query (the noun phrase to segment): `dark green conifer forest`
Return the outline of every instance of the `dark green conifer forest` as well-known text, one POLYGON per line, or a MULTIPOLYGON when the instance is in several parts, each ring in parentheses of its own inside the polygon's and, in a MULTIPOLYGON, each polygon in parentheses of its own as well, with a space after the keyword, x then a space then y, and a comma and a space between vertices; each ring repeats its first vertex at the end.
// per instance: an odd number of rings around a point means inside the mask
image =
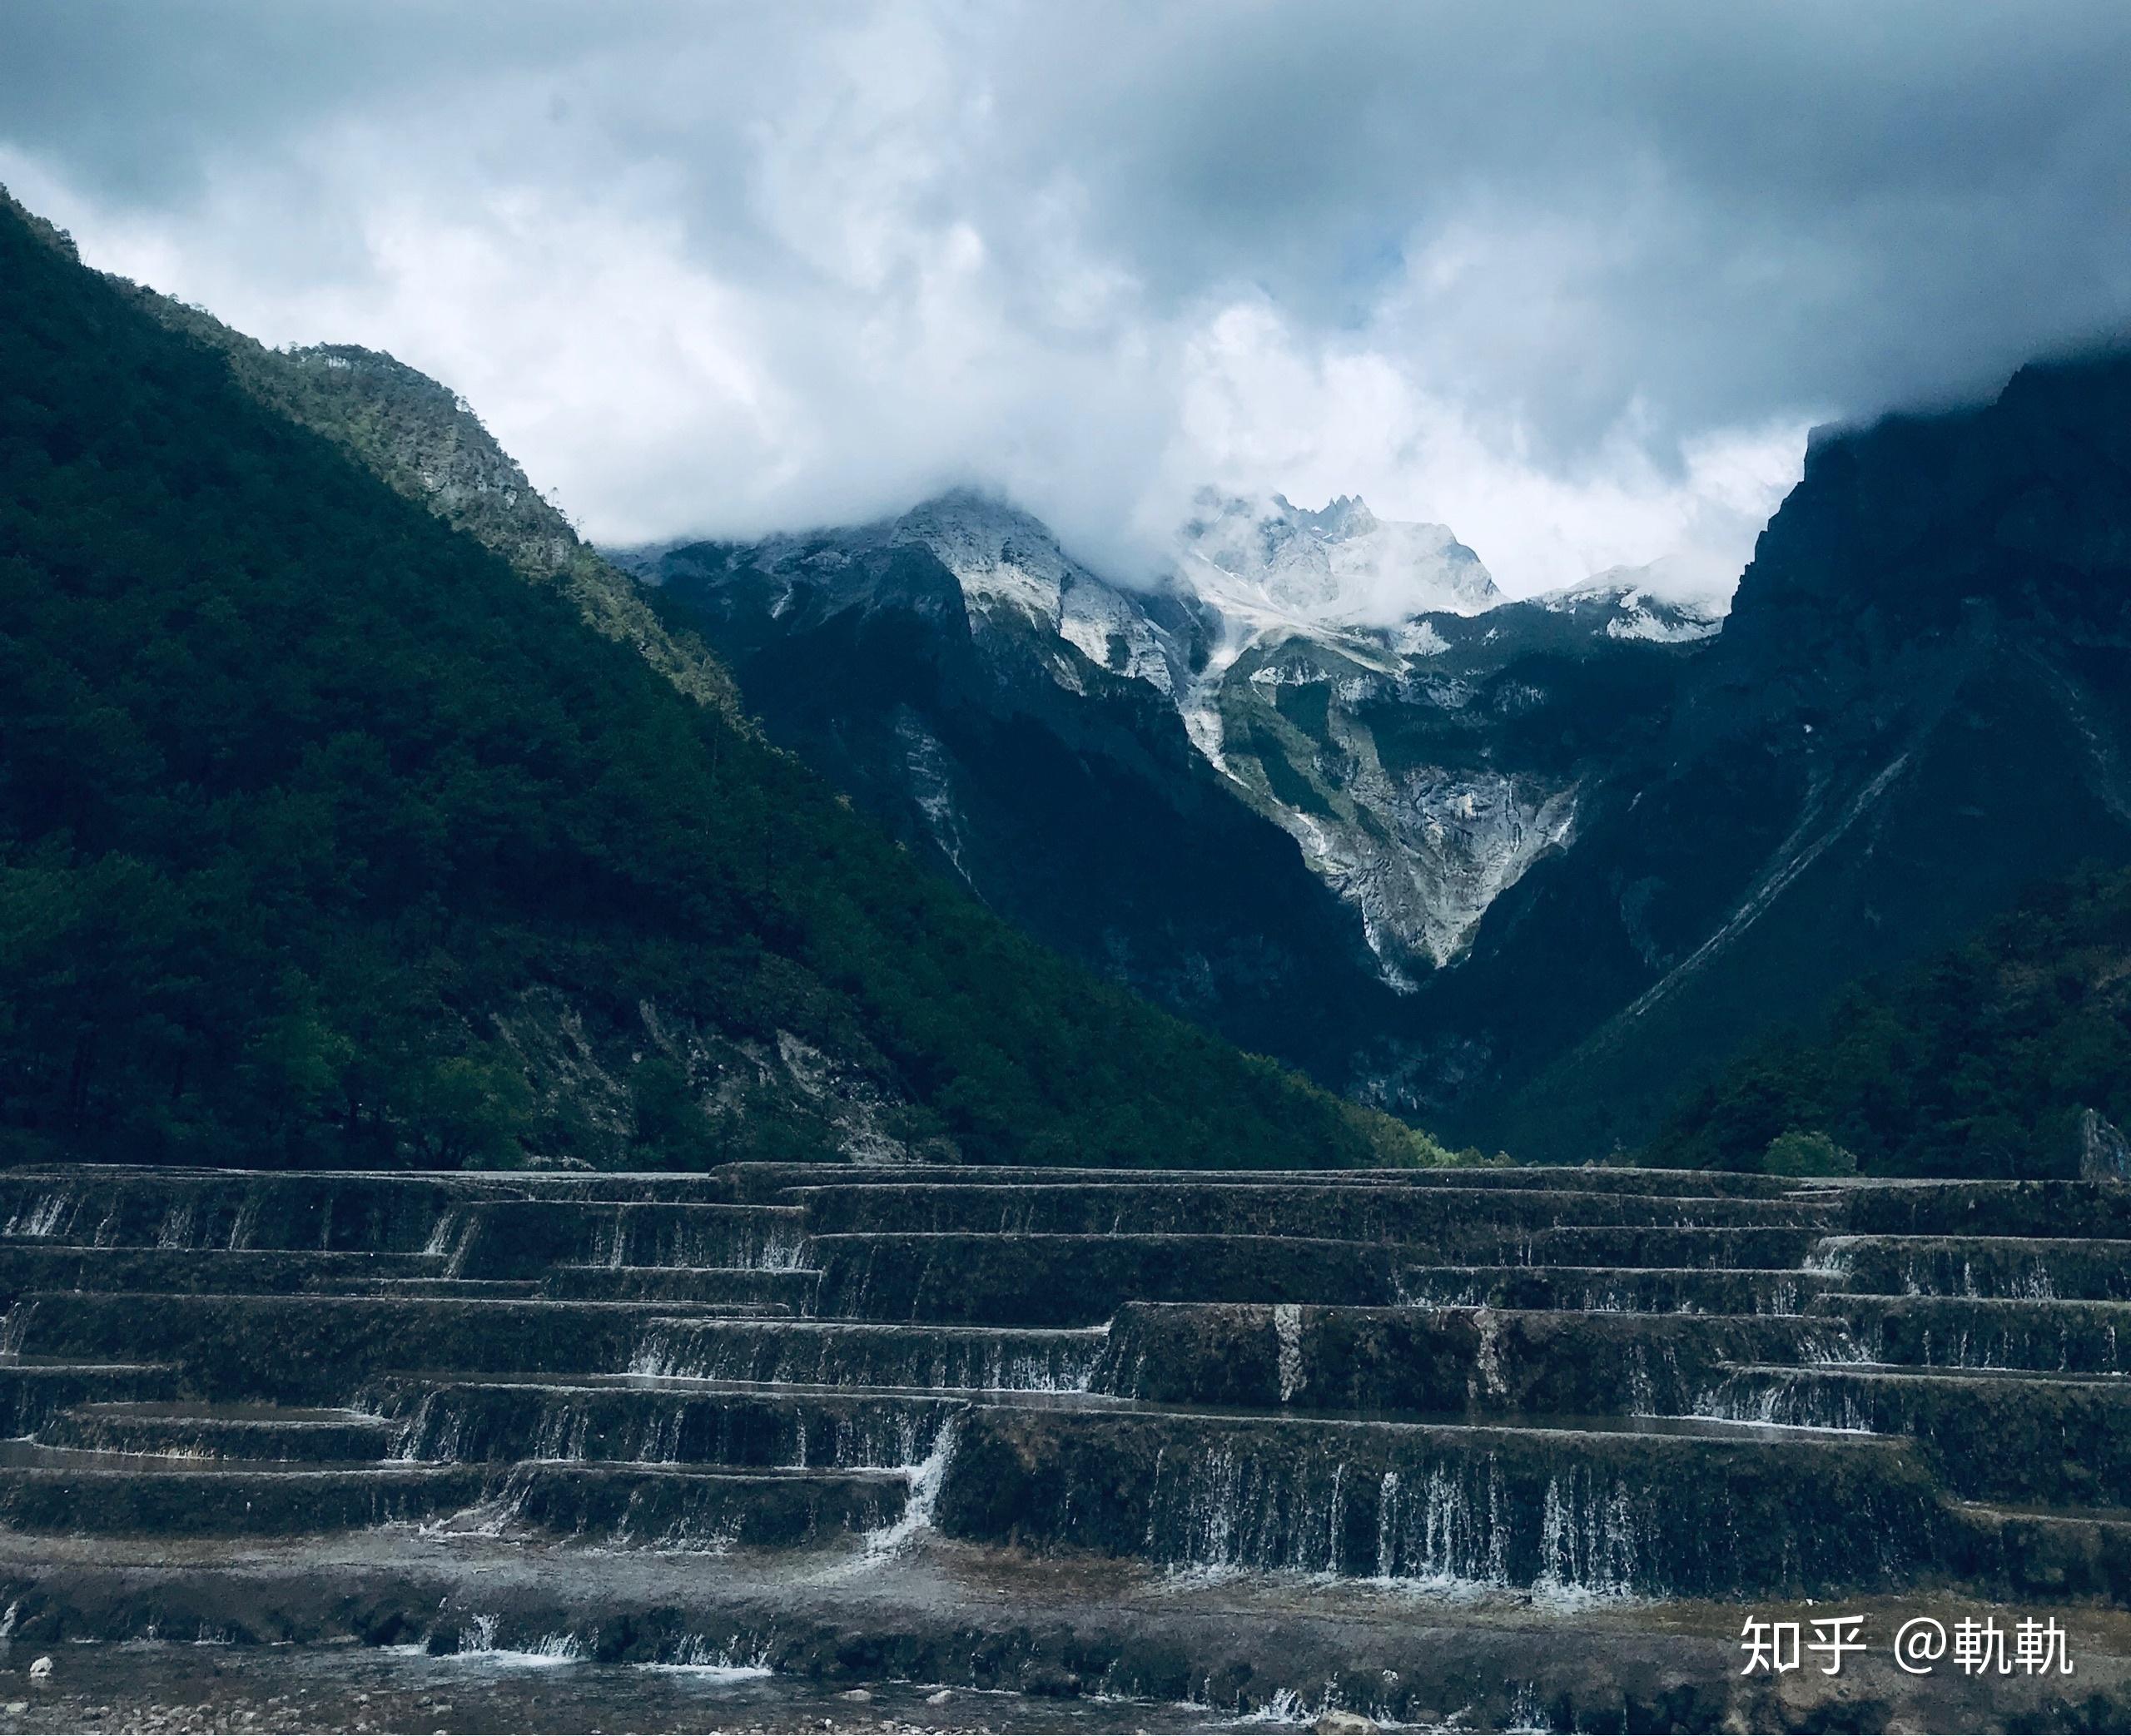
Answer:
POLYGON ((880 1096, 882 1125, 913 1152, 953 1150, 971 1161, 1255 1166, 1409 1161, 1426 1142, 1109 988, 1025 940, 911 862, 796 763, 587 627, 560 590, 538 586, 237 386, 214 348, 162 325, 17 217, 0 211, 0 1143, 12 1158, 71 1155, 145 1162, 456 1166, 568 1158, 692 1167, 734 1157, 834 1155, 827 1111, 742 1080, 712 1114, 688 1050, 628 1054, 618 1153, 513 1040, 528 1006, 547 1006, 588 1048, 629 1046, 648 1023, 758 1052, 792 1037, 880 1096))
POLYGON ((2084 1112, 2092 1110, 2120 1128, 2131 1121, 2131 873, 2093 869, 2039 888, 1970 940, 1890 977, 1846 990, 1822 1023, 1763 1043, 1681 1104, 1642 1159, 1663 1164, 1748 1170, 1770 1167, 1771 1144, 1794 1133, 1822 1133, 1868 1175, 2004 1178, 2065 1176, 2078 1173, 2084 1112))

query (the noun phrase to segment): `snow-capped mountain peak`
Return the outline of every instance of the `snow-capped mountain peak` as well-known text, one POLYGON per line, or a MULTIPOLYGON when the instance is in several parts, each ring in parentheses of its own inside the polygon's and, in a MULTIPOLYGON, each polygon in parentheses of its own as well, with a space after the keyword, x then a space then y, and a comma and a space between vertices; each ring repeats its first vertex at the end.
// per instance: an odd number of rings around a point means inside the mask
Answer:
POLYGON ((1543 594, 1532 601, 1551 612, 1604 616, 1602 630, 1609 637, 1681 644, 1709 637, 1719 632, 1728 606, 1722 599, 1700 593, 1667 561, 1662 559, 1643 566, 1609 568, 1576 583, 1543 594))
POLYGON ((927 500, 893 521, 887 537, 892 544, 925 546, 954 575, 971 604, 997 599, 1018 604, 1047 624, 1058 625, 1062 594, 1075 577, 1091 578, 1065 553, 1047 527, 1033 516, 1001 500, 961 489, 927 500))
POLYGON ((1478 613, 1502 599, 1479 558, 1442 524, 1379 520, 1359 496, 1339 496, 1318 511, 1298 508, 1280 494, 1257 500, 1202 489, 1180 538, 1179 575, 1206 602, 1231 618, 1258 628, 1281 626, 1305 628, 1390 626, 1428 613, 1478 613))
MULTIPOLYGON (((1025 616, 1059 635, 1095 665, 1170 692, 1188 662, 1188 652, 1150 619, 1142 605, 1071 558, 1042 521, 1006 502, 964 489, 926 501, 895 521, 888 539, 893 543, 923 545, 954 576, 971 611, 987 616, 1000 609, 1025 616)), ((1057 672, 1070 683, 1069 667, 1057 672)))

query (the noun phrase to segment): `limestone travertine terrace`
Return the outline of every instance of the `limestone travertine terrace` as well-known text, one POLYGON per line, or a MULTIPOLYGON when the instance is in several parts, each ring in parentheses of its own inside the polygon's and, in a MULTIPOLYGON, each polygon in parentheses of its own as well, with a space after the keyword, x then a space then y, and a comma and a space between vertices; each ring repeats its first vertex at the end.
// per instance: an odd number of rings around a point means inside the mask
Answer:
POLYGON ((0 1175, 0 1580, 9 1644, 135 1639, 194 1626, 230 1639, 517 1649, 618 1664, 713 1658, 819 1678, 1123 1696, 1263 1715, 1338 1707, 1403 1722, 1687 1729, 1774 1716, 1721 1642, 1746 1612, 1833 1604, 2054 1611, 2087 1649, 2076 1684, 2014 1683, 1986 1705, 1866 1661, 1830 1695, 1876 1681, 1889 1718, 2107 1725, 2131 1682, 2116 1614, 2131 1580, 2131 1188, 2087 1183, 1833 1183, 1608 1168, 1215 1173, 744 1165, 701 1175, 333 1173, 54 1168, 0 1175))

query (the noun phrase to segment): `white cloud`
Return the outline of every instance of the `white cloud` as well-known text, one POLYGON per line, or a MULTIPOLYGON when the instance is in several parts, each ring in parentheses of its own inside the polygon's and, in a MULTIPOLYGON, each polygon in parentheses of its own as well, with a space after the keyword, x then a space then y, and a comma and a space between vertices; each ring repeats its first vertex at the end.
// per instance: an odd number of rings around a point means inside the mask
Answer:
POLYGON ((1994 7, 1890 11, 1868 57, 1840 20, 1746 7, 1731 28, 1600 29, 1577 7, 1509 42, 1479 6, 1391 17, 1373 8, 876 6, 462 11, 440 32, 420 12, 217 10, 168 24, 152 8, 86 46, 75 14, 27 0, 0 20, 0 178, 77 236, 90 260, 186 297, 269 341, 370 343, 448 381, 597 538, 740 534, 887 512, 949 483, 988 480, 1048 518, 1088 556, 1130 577, 1159 547, 1200 482, 1315 502, 1359 491, 1380 514, 1446 522, 1516 593, 1665 556, 1721 588, 1797 469, 1809 421, 1982 381, 2034 347, 2104 327, 2131 309, 2130 129, 2105 68, 2131 37, 2122 13, 2066 4, 2056 32, 2012 27, 1994 7))
POLYGON ((1688 442, 1670 468, 1652 458, 1632 407, 1586 457, 1559 468, 1535 461, 1528 431, 1498 411, 1477 414, 1434 390, 1398 352, 1358 340, 1316 341, 1296 332, 1265 302, 1245 301, 1217 310, 1187 341, 1179 429, 1164 465, 1166 486, 1142 528, 1170 522, 1196 479, 1249 496, 1279 490, 1311 507, 1341 493, 1361 493, 1380 517, 1441 520, 1482 555, 1507 590, 1525 595, 1617 565, 1638 565, 1669 555, 1700 589, 1727 592, 1767 516, 1797 477, 1808 428, 1804 419, 1711 432, 1688 442))

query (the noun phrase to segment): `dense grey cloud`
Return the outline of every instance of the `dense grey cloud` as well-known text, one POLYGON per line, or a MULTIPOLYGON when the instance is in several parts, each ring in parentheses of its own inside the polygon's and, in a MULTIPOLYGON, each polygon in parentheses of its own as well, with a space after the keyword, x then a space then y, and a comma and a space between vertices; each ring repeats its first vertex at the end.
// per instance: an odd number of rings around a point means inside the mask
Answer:
POLYGON ((345 339, 382 346, 455 384, 598 537, 749 533, 890 509, 954 480, 1002 485, 1113 568, 1145 565, 1200 482, 1314 501, 1359 489, 1380 513, 1448 522, 1518 592, 1677 551, 1689 571, 1728 576, 1796 469, 1809 422, 1982 389, 2029 355, 2120 334, 2131 303, 2131 14, 2123 4, 1647 4, 1633 7, 1296 4, 465 5, 17 0, 0 12, 0 180, 76 233, 91 260, 187 296, 272 342, 345 339))

